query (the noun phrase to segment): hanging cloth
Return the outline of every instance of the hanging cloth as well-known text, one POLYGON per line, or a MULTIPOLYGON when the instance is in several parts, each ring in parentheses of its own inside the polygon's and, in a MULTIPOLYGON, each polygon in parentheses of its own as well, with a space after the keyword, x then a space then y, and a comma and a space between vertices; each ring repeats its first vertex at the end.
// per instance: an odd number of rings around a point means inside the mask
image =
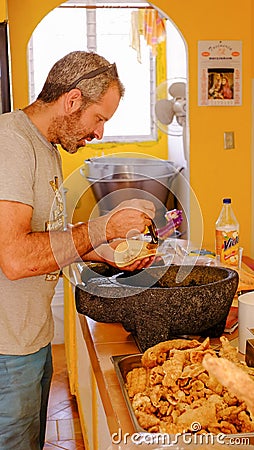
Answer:
POLYGON ((144 18, 143 31, 144 37, 147 43, 147 45, 151 46, 153 55, 156 56, 157 52, 156 48, 159 43, 164 41, 166 37, 166 32, 164 20, 160 17, 158 11, 154 9, 145 9, 144 14, 144 18))
POLYGON ((141 53, 140 36, 143 35, 146 42, 152 49, 152 53, 155 57, 157 52, 156 50, 157 44, 165 40, 166 36, 166 32, 164 19, 160 18, 158 11, 154 9, 140 9, 131 13, 131 46, 137 53, 137 59, 141 64, 141 53))
POLYGON ((144 9, 140 9, 136 11, 132 11, 131 16, 131 46, 137 53, 137 59, 140 64, 141 62, 141 53, 140 36, 143 35, 144 12, 144 9))

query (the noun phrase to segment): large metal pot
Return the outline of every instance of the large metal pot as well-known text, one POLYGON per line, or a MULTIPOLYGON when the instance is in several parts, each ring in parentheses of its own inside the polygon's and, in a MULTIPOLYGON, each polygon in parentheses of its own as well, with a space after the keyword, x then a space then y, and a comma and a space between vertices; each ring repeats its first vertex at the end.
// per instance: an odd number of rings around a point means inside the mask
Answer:
POLYGON ((104 213, 109 211, 122 201, 133 198, 143 198, 148 199, 154 202, 157 210, 167 203, 170 187, 175 177, 179 174, 182 169, 173 162, 156 158, 141 158, 119 157, 98 157, 85 160, 85 166, 81 168, 81 173, 89 182, 101 213, 104 213))
POLYGON ((145 177, 150 177, 155 178, 174 174, 177 170, 177 166, 173 162, 166 160, 162 160, 158 158, 143 158, 121 157, 106 157, 91 158, 84 161, 85 163, 84 173, 86 177, 97 180, 106 179, 118 179, 122 178, 126 179, 134 179, 136 180, 145 177))

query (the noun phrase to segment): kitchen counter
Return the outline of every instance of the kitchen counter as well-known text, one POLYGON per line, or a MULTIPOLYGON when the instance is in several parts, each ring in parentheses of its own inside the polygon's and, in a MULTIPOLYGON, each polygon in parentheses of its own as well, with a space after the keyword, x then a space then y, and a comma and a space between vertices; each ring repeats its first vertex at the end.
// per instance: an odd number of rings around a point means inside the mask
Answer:
MULTIPOLYGON (((73 392, 77 398, 86 450, 104 450, 137 448, 132 444, 131 437, 135 430, 123 396, 119 382, 111 358, 112 356, 133 354, 140 353, 133 336, 118 323, 100 323, 76 312, 74 301, 74 295, 75 285, 80 282, 78 278, 77 267, 73 265, 69 274, 70 283, 66 280, 70 295, 66 302, 68 326, 66 330, 67 364, 69 368, 70 384, 73 392), (74 331, 70 329, 70 317, 73 313, 75 324, 74 331), (86 386, 82 388, 84 380, 86 386)), ((225 335, 232 341, 232 345, 237 346, 237 330, 233 334, 225 335)), ((219 344, 219 338, 211 340, 213 344, 219 344)), ((155 448, 152 446, 142 444, 141 448, 155 448)), ((190 445, 185 448, 191 449, 190 445)), ((196 444, 195 449, 199 447, 196 444)))

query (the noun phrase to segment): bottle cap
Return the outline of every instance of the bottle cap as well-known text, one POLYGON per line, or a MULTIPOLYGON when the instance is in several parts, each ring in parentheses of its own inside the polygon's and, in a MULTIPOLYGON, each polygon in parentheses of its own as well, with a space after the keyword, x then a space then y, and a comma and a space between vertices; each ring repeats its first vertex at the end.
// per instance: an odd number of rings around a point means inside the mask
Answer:
POLYGON ((231 198, 224 198, 223 200, 223 204, 231 204, 231 198))

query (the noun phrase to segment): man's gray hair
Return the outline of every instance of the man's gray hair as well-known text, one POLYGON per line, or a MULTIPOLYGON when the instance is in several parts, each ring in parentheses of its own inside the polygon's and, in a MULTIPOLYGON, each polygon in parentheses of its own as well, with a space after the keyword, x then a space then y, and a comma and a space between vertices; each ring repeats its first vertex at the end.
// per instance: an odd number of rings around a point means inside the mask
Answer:
POLYGON ((40 94, 38 95, 37 100, 40 100, 46 103, 54 102, 62 95, 70 91, 73 87, 77 87, 81 91, 83 99, 83 106, 86 107, 93 103, 98 102, 108 89, 112 85, 117 87, 121 98, 124 94, 124 87, 119 78, 116 70, 115 65, 110 64, 105 58, 93 52, 77 51, 73 51, 62 58, 54 64, 50 71, 40 94), (83 79, 79 81, 84 75, 102 67, 109 67, 105 71, 88 79, 83 79), (114 67, 114 71, 110 69, 114 67), (76 79, 78 82, 76 85, 76 79))

